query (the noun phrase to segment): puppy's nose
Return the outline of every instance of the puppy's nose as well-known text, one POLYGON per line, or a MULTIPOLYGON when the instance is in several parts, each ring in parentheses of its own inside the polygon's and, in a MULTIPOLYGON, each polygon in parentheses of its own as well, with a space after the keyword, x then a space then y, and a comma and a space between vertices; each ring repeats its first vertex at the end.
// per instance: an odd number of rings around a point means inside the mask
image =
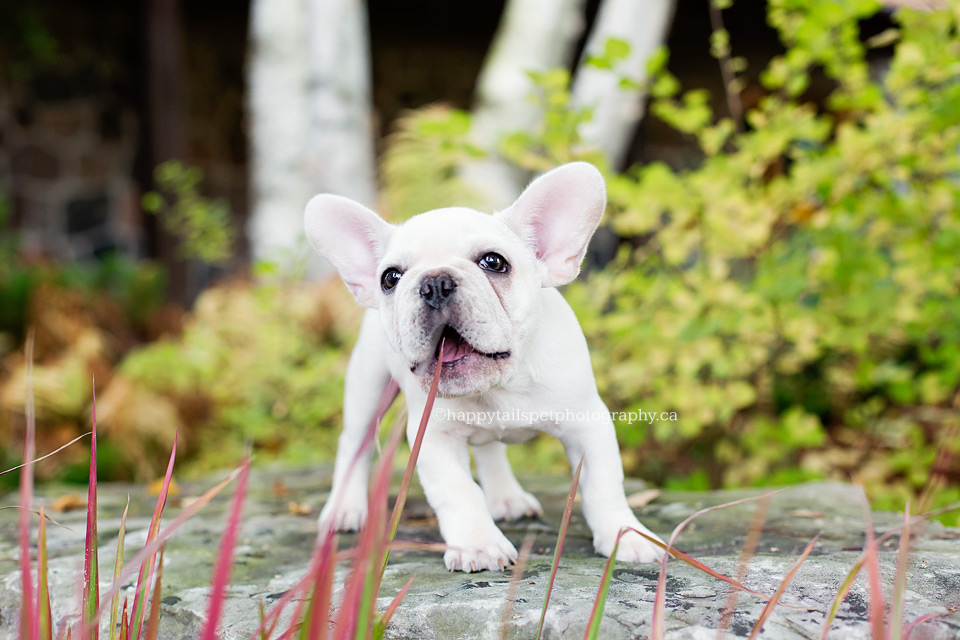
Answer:
POLYGON ((440 275, 431 276, 424 278, 419 289, 419 293, 426 304, 434 309, 439 309, 445 305, 451 297, 457 285, 455 281, 447 274, 438 274, 440 275))

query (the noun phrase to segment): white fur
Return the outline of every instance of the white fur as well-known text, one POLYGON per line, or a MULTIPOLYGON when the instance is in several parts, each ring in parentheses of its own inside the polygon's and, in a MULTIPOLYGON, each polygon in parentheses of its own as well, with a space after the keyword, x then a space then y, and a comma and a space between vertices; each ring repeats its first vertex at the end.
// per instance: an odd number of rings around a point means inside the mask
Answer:
MULTIPOLYGON (((573 281, 606 204, 603 177, 591 164, 571 162, 535 180, 510 208, 494 216, 461 207, 425 212, 398 226, 389 225, 363 206, 338 196, 319 195, 307 205, 305 228, 311 243, 335 265, 360 304, 369 307, 347 373, 344 407, 344 429, 339 442, 332 493, 320 516, 321 525, 343 530, 358 529, 366 519, 370 450, 356 456, 384 385, 392 376, 405 394, 409 416, 407 436, 413 442, 433 372, 429 369, 443 325, 452 325, 477 352, 454 365, 445 365, 431 420, 426 430, 418 463, 419 478, 448 547, 443 559, 450 570, 499 570, 515 561, 518 552, 494 524, 494 519, 513 519, 542 513, 537 499, 523 490, 510 470, 503 442, 520 442, 541 431, 560 438, 573 467, 583 458, 580 486, 584 513, 599 553, 610 556, 620 529, 627 526, 649 533, 629 509, 622 487, 623 474, 613 423, 596 389, 586 342, 576 317, 554 286, 573 281), (458 283, 448 305, 436 310, 426 305, 419 291, 423 280, 442 272, 458 283), (456 417, 466 413, 497 412, 507 416, 550 416, 554 418, 505 419, 495 424, 468 423, 456 417), (478 266, 478 258, 491 250, 504 256, 511 265, 507 274, 489 273, 478 266), (392 291, 381 291, 380 275, 390 266, 404 273, 392 291), (481 488, 471 475, 468 445, 473 447, 481 488)), ((622 537, 617 559, 638 562, 659 560, 661 549, 633 532, 622 537)))

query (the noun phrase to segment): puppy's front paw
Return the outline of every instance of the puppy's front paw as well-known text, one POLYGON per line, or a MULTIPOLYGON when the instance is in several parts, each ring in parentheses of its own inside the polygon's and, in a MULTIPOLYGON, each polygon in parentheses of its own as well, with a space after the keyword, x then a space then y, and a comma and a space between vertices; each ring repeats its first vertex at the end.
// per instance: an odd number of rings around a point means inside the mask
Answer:
MULTIPOLYGON (((617 549, 616 561, 640 563, 656 562, 661 560, 665 552, 658 546, 632 531, 627 531, 620 539, 617 549)), ((594 549, 601 555, 608 557, 613 553, 619 527, 606 532, 602 535, 594 535, 594 549)), ((639 530, 659 540, 660 538, 638 523, 627 523, 626 526, 639 530)))
POLYGON ((490 536, 490 540, 478 545, 477 541, 469 542, 463 545, 455 545, 451 544, 444 554, 444 562, 449 571, 456 571, 473 572, 487 570, 502 570, 511 565, 517 560, 518 554, 513 544, 508 540, 497 530, 497 536, 490 536))
POLYGON ((543 511, 541 506, 537 499, 528 492, 521 490, 513 494, 502 496, 488 496, 487 500, 489 509, 494 520, 516 520, 521 518, 541 515, 543 511))
POLYGON ((338 509, 334 511, 334 500, 330 499, 321 511, 318 520, 318 525, 321 531, 332 526, 334 530, 342 532, 359 531, 365 524, 367 517, 367 503, 361 502, 351 505, 340 505, 338 509))

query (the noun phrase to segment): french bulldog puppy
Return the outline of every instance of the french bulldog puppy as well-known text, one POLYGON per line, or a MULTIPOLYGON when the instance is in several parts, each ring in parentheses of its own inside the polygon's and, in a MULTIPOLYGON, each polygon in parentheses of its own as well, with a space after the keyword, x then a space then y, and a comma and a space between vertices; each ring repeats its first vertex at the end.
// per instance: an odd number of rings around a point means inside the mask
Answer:
MULTIPOLYGON (((609 557, 622 527, 631 527, 652 535, 634 516, 624 495, 622 466, 612 420, 596 388, 586 340, 572 310, 555 287, 574 281, 606 203, 605 183, 599 171, 589 163, 575 162, 557 168, 534 180, 511 207, 493 215, 458 207, 432 210, 393 226, 365 207, 347 198, 326 194, 315 196, 305 208, 305 232, 313 247, 333 264, 360 305, 368 308, 347 370, 343 417, 331 496, 320 515, 320 524, 342 530, 358 530, 366 520, 370 448, 357 455, 385 384, 393 377, 405 395, 409 415, 407 438, 414 441, 436 367, 442 367, 438 393, 416 467, 427 499, 436 514, 447 549, 443 557, 448 570, 473 571, 502 569, 517 560, 517 550, 493 522, 541 514, 539 501, 520 486, 509 466, 505 447, 543 432, 559 438, 573 467, 583 458, 580 485, 584 515, 591 529, 596 551, 609 557), (475 457, 479 486, 471 474, 470 447, 475 457), (445 340, 443 362, 437 362, 441 339, 445 340)), ((644 563, 661 559, 662 550, 632 531, 621 538, 616 559, 644 563)))

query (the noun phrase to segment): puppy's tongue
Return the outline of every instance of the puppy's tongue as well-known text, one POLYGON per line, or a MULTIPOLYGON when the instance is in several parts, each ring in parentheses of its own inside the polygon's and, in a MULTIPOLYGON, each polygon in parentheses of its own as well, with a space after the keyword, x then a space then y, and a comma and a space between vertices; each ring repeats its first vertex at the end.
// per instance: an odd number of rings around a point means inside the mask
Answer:
POLYGON ((468 344, 454 329, 448 326, 444 330, 442 335, 443 345, 443 355, 442 362, 447 363, 454 362, 475 351, 473 347, 468 344))

